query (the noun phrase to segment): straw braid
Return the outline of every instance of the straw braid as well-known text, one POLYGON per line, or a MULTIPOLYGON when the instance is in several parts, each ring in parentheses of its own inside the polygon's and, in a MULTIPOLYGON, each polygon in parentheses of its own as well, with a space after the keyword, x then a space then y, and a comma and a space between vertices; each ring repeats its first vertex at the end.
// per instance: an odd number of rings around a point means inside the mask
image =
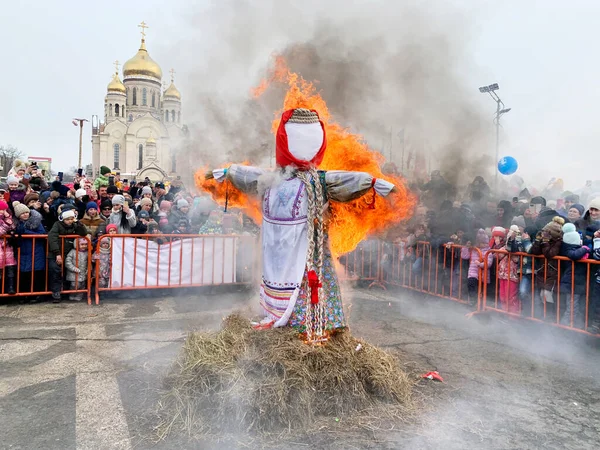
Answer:
MULTIPOLYGON (((307 194, 307 222, 308 226, 307 235, 308 239, 307 270, 315 270, 320 281, 323 282, 324 248, 324 222, 323 217, 324 195, 318 172, 314 168, 307 171, 298 171, 297 176, 305 186, 307 194), (315 265, 315 251, 317 251, 317 260, 315 265), (315 240, 315 232, 316 230, 316 243, 315 240), (314 184, 310 181, 314 179, 314 184), (317 226, 315 230, 315 221, 317 226)), ((320 287, 318 293, 319 301, 317 305, 312 305, 310 301, 311 297, 310 287, 307 296, 307 305, 306 324, 307 340, 311 341, 314 333, 319 338, 323 336, 324 326, 324 310, 322 301, 326 299, 326 288, 320 287)))

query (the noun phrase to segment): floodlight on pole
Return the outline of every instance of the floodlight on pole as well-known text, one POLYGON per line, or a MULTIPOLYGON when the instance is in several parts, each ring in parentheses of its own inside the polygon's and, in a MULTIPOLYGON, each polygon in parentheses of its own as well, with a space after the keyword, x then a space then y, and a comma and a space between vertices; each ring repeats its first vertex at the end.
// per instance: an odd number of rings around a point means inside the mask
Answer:
MULTIPOLYGON (((496 156, 494 165, 494 169, 499 160, 499 139, 500 117, 504 114, 509 112, 512 108, 505 108, 504 104, 495 91, 499 90, 499 86, 498 83, 487 85, 479 88, 480 93, 488 93, 492 99, 496 102, 497 107, 496 109, 494 121, 496 125, 496 156)), ((497 193, 498 187, 498 170, 495 170, 495 190, 497 193)))

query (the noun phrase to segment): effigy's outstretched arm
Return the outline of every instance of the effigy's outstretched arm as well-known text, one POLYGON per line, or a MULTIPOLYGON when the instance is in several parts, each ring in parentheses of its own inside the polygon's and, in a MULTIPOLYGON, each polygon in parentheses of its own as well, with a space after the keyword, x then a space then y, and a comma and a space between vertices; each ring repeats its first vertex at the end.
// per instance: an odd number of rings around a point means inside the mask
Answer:
POLYGON ((251 194, 258 194, 258 179, 268 171, 258 167, 234 164, 227 168, 217 169, 207 172, 205 176, 208 179, 214 178, 218 182, 222 182, 226 180, 230 181, 236 188, 243 192, 251 194))
POLYGON ((393 184, 382 179, 376 178, 369 174, 364 172, 340 171, 327 171, 325 174, 325 179, 328 197, 332 200, 340 202, 348 202, 356 199, 366 194, 369 190, 374 189, 376 193, 382 196, 386 196, 396 188, 393 184))

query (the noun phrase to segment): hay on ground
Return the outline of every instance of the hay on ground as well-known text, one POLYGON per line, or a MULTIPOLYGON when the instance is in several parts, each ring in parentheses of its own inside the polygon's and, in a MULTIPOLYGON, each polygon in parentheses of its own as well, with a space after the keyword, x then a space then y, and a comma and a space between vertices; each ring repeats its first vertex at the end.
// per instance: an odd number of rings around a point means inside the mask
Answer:
POLYGON ((229 433, 252 433, 297 431, 309 429, 318 418, 328 417, 333 418, 358 417, 363 412, 369 412, 373 417, 380 418, 384 410, 396 419, 410 403, 413 380, 401 370, 398 360, 382 350, 351 336, 349 331, 338 332, 323 346, 306 345, 292 328, 255 331, 248 320, 238 315, 231 315, 225 319, 223 328, 217 333, 190 333, 178 362, 167 379, 167 391, 159 407, 160 424, 158 428, 159 437, 164 437, 172 431, 183 431, 195 436, 229 433), (373 416, 373 408, 379 409, 373 416))

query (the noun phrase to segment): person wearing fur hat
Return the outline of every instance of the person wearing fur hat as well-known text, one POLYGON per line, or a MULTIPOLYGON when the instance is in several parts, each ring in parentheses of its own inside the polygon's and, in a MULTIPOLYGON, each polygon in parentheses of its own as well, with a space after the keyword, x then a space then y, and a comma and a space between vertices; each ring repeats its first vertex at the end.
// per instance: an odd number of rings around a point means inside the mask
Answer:
POLYGON ((74 248, 73 238, 63 238, 60 236, 75 235, 82 237, 87 236, 88 232, 86 227, 76 219, 76 210, 72 209, 67 209, 62 211, 53 227, 48 233, 48 246, 49 250, 48 259, 49 269, 48 273, 49 279, 49 287, 52 293, 53 302, 57 303, 61 301, 62 279, 64 261, 64 257, 74 248))
MULTIPOLYGON (((66 279, 71 283, 70 290, 81 290, 85 289, 87 284, 88 264, 89 255, 88 248, 88 240, 85 238, 76 239, 74 248, 70 250, 65 259, 66 279)), ((73 301, 81 301, 83 298, 83 293, 79 292, 69 294, 69 299, 73 301)))
MULTIPOLYGON (((586 304, 585 305, 586 291, 588 286, 587 279, 587 264, 574 262, 570 264, 566 262, 564 272, 561 277, 560 287, 561 295, 561 324, 575 327, 580 329, 584 327, 585 322, 586 304)), ((563 226, 563 240, 561 248, 560 255, 568 258, 573 261, 579 261, 588 259, 591 252, 590 248, 582 245, 582 236, 578 233, 575 224, 568 223, 563 226)))
POLYGON ((94 188, 97 192, 101 186, 107 186, 109 185, 109 181, 108 176, 111 172, 111 169, 105 166, 101 166, 100 171, 100 175, 95 179, 94 184, 94 188))
POLYGON ((3 272, 4 280, 4 287, 5 293, 12 295, 16 293, 15 286, 16 264, 17 264, 13 247, 11 244, 12 239, 11 238, 14 234, 15 224, 8 205, 4 200, 0 200, 0 268, 3 272))
POLYGON ((24 235, 45 235, 46 231, 43 225, 41 214, 34 210, 31 210, 21 203, 15 201, 13 208, 15 212, 16 222, 16 226, 15 231, 20 248, 19 257, 19 292, 32 292, 31 281, 33 276, 33 292, 42 292, 45 290, 46 250, 46 240, 40 237, 30 238, 20 238, 24 235))
POLYGON ((80 222, 86 227, 93 240, 95 240, 97 236, 97 232, 99 227, 103 224, 105 224, 105 220, 101 216, 98 210, 98 205, 94 202, 88 202, 86 206, 86 210, 80 222))
MULTIPOLYGON (((276 136, 276 153, 277 173, 271 174, 262 168, 233 164, 228 168, 208 172, 205 176, 221 182, 228 180, 238 189, 258 196, 261 200, 263 216, 262 241, 263 282, 260 297, 266 317, 260 326, 265 328, 291 326, 311 339, 314 333, 331 332, 346 327, 339 287, 329 246, 326 227, 323 214, 329 201, 347 202, 355 200, 368 193, 386 196, 395 188, 393 184, 361 172, 331 171, 316 171, 325 156, 327 144, 324 124, 316 111, 299 108, 283 112, 276 136), (328 318, 318 324, 315 317, 328 318), (263 182, 259 192, 259 177, 263 182)), ((178 200, 178 212, 182 209, 178 200)), ((447 196, 450 189, 442 193, 447 196)))
POLYGON ((135 213, 129 206, 122 195, 115 195, 112 199, 113 208, 107 223, 116 225, 118 228, 118 234, 131 234, 132 230, 136 225, 137 221, 135 213))

